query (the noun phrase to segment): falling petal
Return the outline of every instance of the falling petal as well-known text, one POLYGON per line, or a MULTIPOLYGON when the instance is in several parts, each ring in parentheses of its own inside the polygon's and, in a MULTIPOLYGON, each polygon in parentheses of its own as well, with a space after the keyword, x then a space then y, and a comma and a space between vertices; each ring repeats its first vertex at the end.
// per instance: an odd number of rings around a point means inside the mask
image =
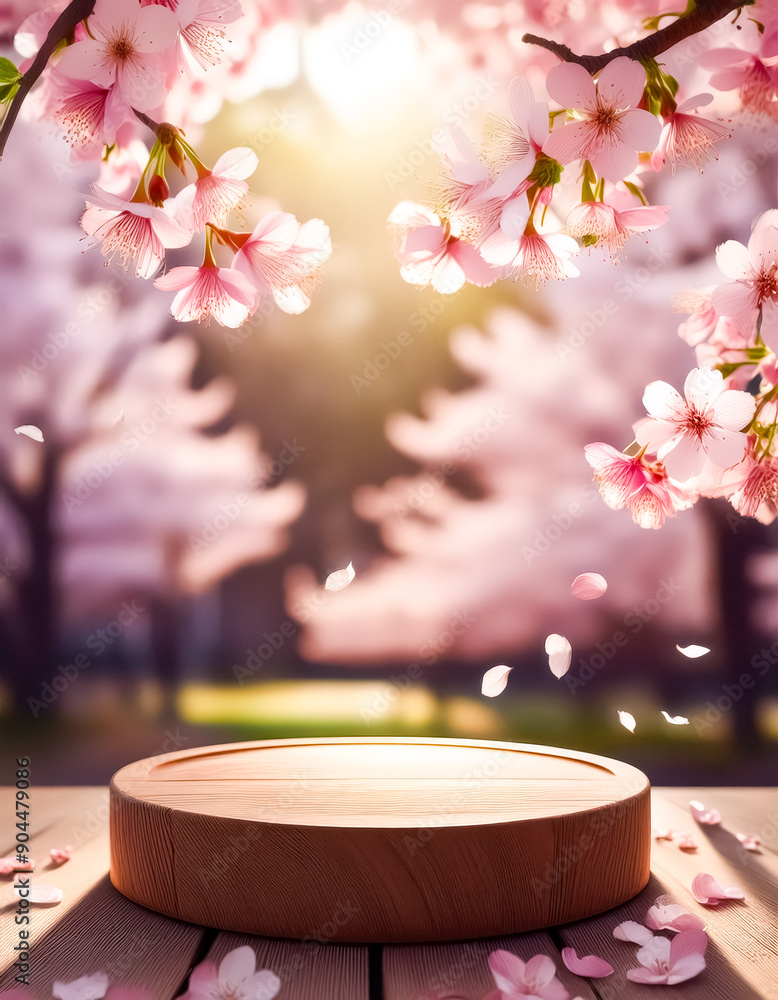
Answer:
POLYGON ((561 950, 561 956, 564 964, 569 971, 577 975, 595 978, 601 978, 612 974, 615 970, 608 962, 601 958, 593 955, 578 957, 575 949, 568 947, 561 950))
POLYGON ((662 714, 667 722, 673 725, 689 725, 689 719, 685 717, 681 716, 673 716, 669 715, 666 711, 662 710, 661 714, 662 714))
POLYGON ((706 873, 700 873, 694 877, 691 886, 692 895, 699 902, 706 905, 717 905, 721 899, 745 899, 745 892, 738 887, 726 885, 718 882, 710 875, 706 873))
POLYGON ((699 824, 708 825, 718 825, 721 821, 721 814, 716 809, 707 809, 699 800, 691 800, 689 804, 690 811, 693 817, 699 824))
POLYGON ((117 425, 124 421, 124 409, 122 409, 112 422, 115 425, 117 425))
POLYGON ((688 658, 698 658, 710 652, 709 648, 699 645, 692 644, 682 648, 680 645, 676 645, 676 649, 688 658))
POLYGON ((582 600, 592 600, 601 597, 607 590, 607 582, 603 576, 599 574, 591 572, 587 572, 579 575, 574 580, 572 584, 571 589, 573 596, 582 600))
POLYGON ((56 865, 60 865, 71 859, 72 849, 70 845, 66 845, 64 848, 52 848, 50 851, 51 862, 56 865))
POLYGON ((634 732, 636 725, 636 721, 633 715, 628 712, 619 710, 618 713, 620 723, 631 732, 634 732))
POLYGON ((761 854, 761 838, 757 835, 750 836, 738 832, 736 835, 744 849, 761 854))
POLYGON ((653 835, 656 840, 665 840, 672 841, 675 835, 676 831, 669 829, 662 828, 653 831, 653 835))
MULTIPOLYGON (((28 902, 43 905, 51 905, 58 904, 63 898, 63 891, 47 883, 38 883, 26 887, 28 902)), ((21 890, 25 887, 19 886, 14 886, 14 890, 21 899, 21 890)))
POLYGON ((36 425, 20 425, 14 429, 17 435, 24 435, 36 441, 43 443, 44 439, 42 431, 36 425))
POLYGON ((548 635, 545 641, 545 651, 548 655, 549 659, 549 666, 551 671, 557 678, 561 678, 568 670, 570 666, 572 658, 572 648, 570 643, 564 636, 554 633, 548 635))
POLYGON ((333 592, 341 590, 348 586, 355 577, 355 572, 353 568, 353 563, 350 562, 346 568, 335 571, 328 576, 325 583, 325 590, 333 592))
POLYGON ((487 670, 483 676, 481 690, 482 695, 489 697, 495 697, 502 693, 507 684, 508 676, 513 668, 505 665, 497 665, 487 670))

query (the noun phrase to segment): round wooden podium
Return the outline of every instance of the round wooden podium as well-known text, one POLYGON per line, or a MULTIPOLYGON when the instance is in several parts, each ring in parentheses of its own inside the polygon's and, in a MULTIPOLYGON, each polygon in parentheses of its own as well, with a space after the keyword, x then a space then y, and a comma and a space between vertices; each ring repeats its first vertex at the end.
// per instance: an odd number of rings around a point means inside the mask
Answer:
POLYGON ((542 746, 476 741, 382 737, 261 741, 184 750, 136 762, 118 771, 111 782, 111 880, 117 889, 132 900, 167 915, 198 924, 266 936, 336 942, 430 942, 496 936, 578 920, 620 904, 640 891, 649 880, 650 832, 649 780, 634 767, 602 757, 542 746))

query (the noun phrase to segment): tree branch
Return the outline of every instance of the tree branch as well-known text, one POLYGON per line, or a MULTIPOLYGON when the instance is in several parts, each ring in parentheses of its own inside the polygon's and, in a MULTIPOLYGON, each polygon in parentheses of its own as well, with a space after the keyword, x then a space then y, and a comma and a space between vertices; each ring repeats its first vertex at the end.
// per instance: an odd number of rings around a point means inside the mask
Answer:
POLYGON ((636 60, 652 59, 686 38, 703 30, 732 12, 753 4, 754 0, 697 0, 696 7, 689 13, 679 17, 668 26, 628 46, 597 55, 577 55, 565 45, 529 33, 522 36, 523 42, 540 46, 552 52, 564 61, 582 65, 589 73, 594 74, 616 58, 623 56, 636 60))
POLYGON ((49 31, 45 40, 29 68, 20 81, 19 87, 10 104, 7 113, 0 129, 0 161, 2 158, 6 143, 25 98, 43 71, 49 59, 58 46, 75 28, 79 23, 91 14, 96 0, 71 0, 70 4, 59 15, 49 31))

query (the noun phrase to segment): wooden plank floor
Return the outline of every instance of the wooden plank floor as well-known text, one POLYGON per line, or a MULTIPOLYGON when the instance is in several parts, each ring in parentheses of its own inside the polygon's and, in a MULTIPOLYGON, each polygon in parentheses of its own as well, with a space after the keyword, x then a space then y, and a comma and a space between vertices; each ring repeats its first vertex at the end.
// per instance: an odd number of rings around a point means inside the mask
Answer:
MULTIPOLYGON (((45 881, 64 889, 61 905, 31 910, 32 986, 36 1000, 50 1000, 53 981, 67 982, 89 973, 106 971, 111 981, 143 988, 153 1000, 172 1000, 184 992, 191 968, 206 958, 217 962, 231 949, 248 943, 257 953, 257 968, 271 968, 282 980, 277 1000, 442 1000, 445 996, 481 1000, 494 986, 488 968, 489 951, 502 947, 526 960, 541 952, 552 957, 569 995, 587 1000, 649 1000, 665 996, 666 989, 629 983, 624 972, 636 966, 637 946, 613 939, 613 926, 629 918, 643 923, 647 908, 663 894, 705 919, 710 940, 703 974, 672 989, 673 1000, 778 1000, 778 789, 653 789, 652 812, 654 827, 688 831, 699 845, 695 853, 682 852, 672 841, 653 840, 652 879, 643 892, 623 906, 584 921, 539 932, 483 941, 425 946, 359 946, 327 943, 327 928, 312 928, 308 942, 290 942, 217 932, 160 916, 125 899, 108 881, 107 790, 98 788, 37 788, 31 803, 32 836, 30 853, 37 863, 34 881, 45 881), (690 882, 700 870, 745 889, 745 902, 729 901, 714 909, 701 906, 691 897, 690 882), (569 945, 581 955, 599 954, 617 970, 611 977, 589 981, 566 971, 559 952, 569 945), (689 799, 699 799, 722 814, 721 826, 699 827, 689 815, 689 799), (72 860, 57 868, 49 865, 48 850, 68 843, 74 847, 72 860), (745 852, 735 834, 760 834, 762 853, 745 852)), ((10 878, 0 879, 0 992, 14 987, 13 947, 18 941, 13 919, 17 904, 10 878)), ((13 839, 12 789, 0 789, 3 828, 0 834, 0 854, 9 855, 13 839)))

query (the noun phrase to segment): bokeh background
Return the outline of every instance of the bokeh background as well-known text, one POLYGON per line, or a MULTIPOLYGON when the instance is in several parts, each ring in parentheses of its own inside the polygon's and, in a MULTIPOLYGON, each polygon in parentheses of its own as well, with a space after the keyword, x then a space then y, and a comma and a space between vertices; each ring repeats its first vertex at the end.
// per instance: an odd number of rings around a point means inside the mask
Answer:
MULTIPOLYGON (((130 760, 184 747, 242 739, 345 734, 414 734, 536 742, 617 756, 644 769, 654 784, 773 784, 778 760, 778 530, 739 518, 724 502, 704 501, 657 531, 644 531, 600 502, 582 449, 590 441, 627 445, 645 384, 658 377, 680 385, 695 359, 678 334, 677 296, 719 282, 713 251, 725 239, 747 240, 753 218, 777 204, 775 122, 738 116, 734 134, 701 176, 689 168, 644 177, 650 201, 671 206, 670 223, 633 243, 618 263, 582 252, 579 278, 539 290, 509 281, 446 296, 402 282, 385 220, 397 201, 426 199, 436 174, 435 142, 454 123, 477 141, 489 114, 506 114, 511 76, 524 71, 539 91, 554 58, 519 41, 526 29, 553 34, 563 16, 576 17, 593 49, 599 27, 583 6, 395 3, 246 5, 248 19, 230 45, 232 64, 172 94, 167 118, 182 122, 207 163, 231 146, 250 146, 260 158, 244 213, 248 221, 278 204, 301 219, 323 218, 330 227, 334 250, 309 311, 296 317, 265 308, 238 330, 172 322, 168 297, 85 247, 77 221, 96 165, 75 160, 52 127, 28 119, 17 124, 0 167, 0 632, 3 746, 7 757, 31 756, 36 783, 101 784, 130 760), (551 675, 543 643, 552 631, 569 637, 575 652, 566 680, 551 675), (569 584, 586 570, 603 574, 610 587, 597 601, 576 601, 569 584), (501 662, 513 668, 506 691, 494 700, 480 695, 483 671, 501 662), (324 581, 351 563, 356 575, 347 588, 327 592, 324 581), (41 427, 44 443, 13 433, 23 423, 41 427), (706 645, 708 654, 688 659, 677 646, 706 645), (635 715, 634 734, 619 724, 619 709, 635 715), (661 712, 691 720, 671 726, 661 712)), ((24 10, 12 3, 0 9, 5 53, 24 10)), ((697 79, 699 51, 690 48, 672 68, 689 85, 697 79)), ((695 46, 720 43, 720 25, 695 46)))

